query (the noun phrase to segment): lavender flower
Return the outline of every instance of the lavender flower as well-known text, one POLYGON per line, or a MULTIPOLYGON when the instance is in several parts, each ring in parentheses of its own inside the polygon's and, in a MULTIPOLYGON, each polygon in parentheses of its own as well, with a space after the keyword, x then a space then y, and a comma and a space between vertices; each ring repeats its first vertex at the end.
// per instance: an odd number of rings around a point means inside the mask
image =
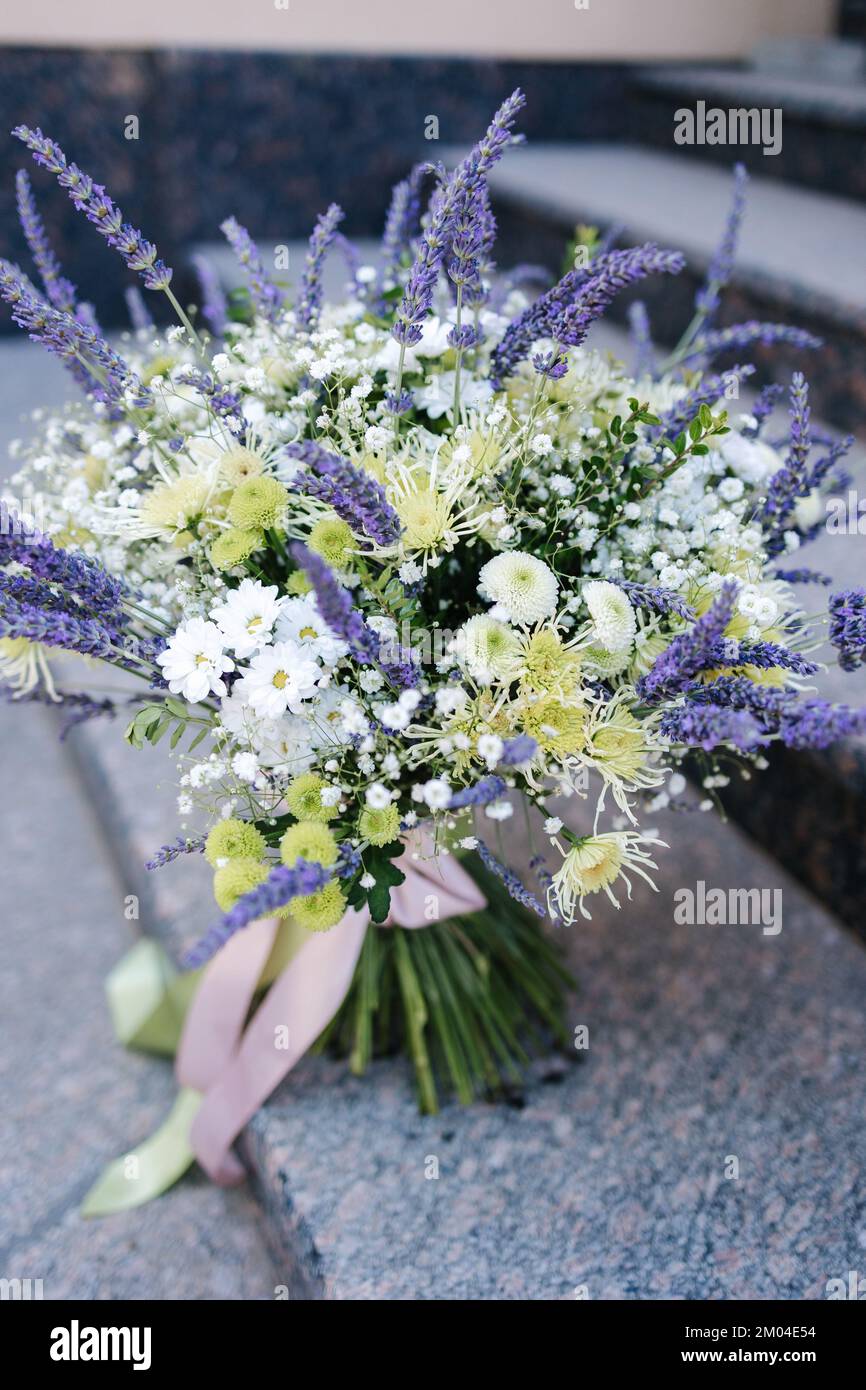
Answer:
POLYGON ((121 619, 123 591, 120 583, 95 560, 81 553, 73 553, 55 547, 51 539, 23 520, 4 503, 0 501, 0 565, 15 563, 27 569, 37 578, 58 586, 70 593, 88 614, 112 620, 116 625, 121 619))
POLYGON ((820 668, 818 664, 810 661, 797 652, 791 650, 777 643, 766 641, 749 642, 741 642, 735 657, 728 662, 723 662, 719 664, 750 665, 761 669, 782 668, 803 675, 815 674, 820 668))
POLYGON ((724 398, 732 382, 741 383, 753 375, 756 369, 753 364, 735 365, 719 375, 704 376, 698 385, 687 393, 661 420, 660 426, 654 427, 653 433, 658 437, 674 437, 697 416, 701 406, 705 404, 711 407, 724 398))
POLYGON ((68 191, 74 206, 94 224, 112 248, 119 252, 130 269, 141 275, 146 288, 167 291, 173 273, 158 257, 157 248, 145 240, 140 231, 124 221, 122 213, 105 193, 104 187, 95 183, 73 163, 68 162, 61 148, 38 129, 32 130, 24 125, 20 125, 11 132, 29 148, 36 162, 46 168, 57 177, 59 184, 68 191))
POLYGON ((708 752, 723 744, 733 745, 743 751, 752 751, 767 740, 756 720, 747 711, 734 709, 714 704, 697 704, 687 703, 663 714, 659 728, 660 736, 674 744, 701 748, 708 752))
POLYGON ((431 172, 435 172, 435 166, 425 162, 415 165, 407 178, 394 186, 384 229, 381 246, 381 257, 382 263, 378 284, 381 305, 381 295, 396 284, 402 260, 410 251, 412 238, 418 226, 420 211, 420 197, 424 178, 431 172))
POLYGON ((497 111, 484 137, 457 168, 433 201, 429 224, 424 233, 392 331, 397 342, 409 347, 421 340, 424 320, 430 309, 437 280, 451 246, 458 215, 476 193, 489 171, 501 157, 512 138, 511 131, 515 119, 526 99, 517 88, 497 111))
POLYGON ((265 270, 259 250, 246 228, 233 217, 229 217, 219 226, 246 272, 252 301, 258 313, 271 322, 277 320, 283 301, 283 293, 272 281, 265 270))
POLYGON ((142 294, 136 285, 126 287, 124 293, 131 324, 134 330, 141 333, 150 332, 154 329, 154 320, 146 306, 142 294))
POLYGON ((384 489, 372 476, 313 441, 300 441, 286 446, 286 454, 307 463, 308 469, 298 480, 305 492, 327 503, 356 531, 363 533, 382 546, 392 546, 400 537, 401 527, 398 515, 387 500, 384 489))
POLYGON ((506 784, 502 778, 495 775, 483 777, 473 785, 463 788, 452 794, 448 809, 455 810, 466 807, 486 805, 502 796, 506 789, 506 784))
POLYGON ((718 664, 720 640, 733 614, 738 585, 733 581, 726 581, 708 611, 683 633, 677 636, 670 645, 658 658, 647 674, 640 678, 636 687, 639 698, 653 702, 682 692, 688 688, 696 675, 718 664))
POLYGON ((333 632, 347 643, 354 658, 359 662, 377 665, 393 685, 400 689, 413 688, 418 682, 418 674, 408 653, 404 659, 393 662, 383 658, 380 640, 368 625, 354 604, 350 594, 342 587, 325 561, 299 542, 291 546, 291 554, 297 564, 305 573, 315 592, 320 614, 333 632))
POLYGON ((776 570, 775 575, 776 579, 792 584, 817 583, 827 587, 833 582, 831 577, 807 568, 787 570, 776 570))
POLYGON ((89 656, 107 658, 122 638, 116 629, 97 619, 74 616, 66 610, 38 606, 32 603, 20 602, 5 590, 0 590, 0 637, 27 640, 89 656))
POLYGON ((513 899, 540 917, 544 917, 546 913, 544 906, 537 899, 523 884, 517 875, 498 860, 483 841, 478 840, 476 846, 477 852, 485 867, 501 881, 513 899))
POLYGON ((659 250, 652 242, 629 250, 609 252, 595 258, 589 267, 572 270, 556 285, 510 324, 491 359, 491 375, 497 383, 512 374, 518 363, 526 357, 533 343, 540 338, 549 338, 561 346, 578 346, 585 338, 592 323, 601 317, 616 295, 623 289, 650 274, 661 273, 678 274, 686 262, 679 253, 659 250))
POLYGON ((227 301, 212 263, 204 255, 197 253, 191 257, 198 280, 202 298, 202 312, 214 334, 218 336, 222 335, 228 322, 228 312, 227 301))
POLYGON ((829 602, 830 624, 830 644, 838 650, 840 668, 851 673, 860 665, 866 665, 866 588, 857 588, 832 594, 829 602))
POLYGON ((757 685, 743 676, 719 678, 705 686, 697 686, 688 693, 689 704, 695 706, 706 705, 744 711, 754 718, 764 735, 776 737, 788 747, 799 749, 823 749, 842 738, 860 734, 866 727, 866 709, 853 709, 846 705, 833 705, 821 699, 801 700, 797 692, 791 689, 757 685))
POLYGON ((206 836, 188 837, 179 836, 173 842, 163 845, 156 853, 153 858, 145 863, 145 870, 152 871, 164 866, 181 856, 192 853, 203 853, 206 841, 206 836))
POLYGON ((632 372, 635 378, 653 375, 654 361, 654 352, 647 309, 643 301, 637 300, 628 307, 628 317, 630 332, 630 338, 633 356, 632 361, 632 372))
POLYGON ((695 616, 694 610, 680 594, 673 590, 660 586, 654 586, 626 580, 615 580, 616 585, 626 593, 635 606, 647 609, 663 615, 674 613, 685 620, 693 620, 695 616))
POLYGON ((273 868, 265 881, 238 899, 235 905, 218 923, 211 927, 194 947, 188 952, 183 961, 184 968, 193 969, 206 963, 237 931, 262 918, 270 916, 294 897, 310 895, 322 888, 329 878, 328 872, 319 864, 299 859, 292 869, 281 864, 273 868))
POLYGON ((806 330, 783 324, 752 320, 705 334, 697 338, 681 358, 682 363, 699 356, 708 357, 724 351, 751 347, 756 342, 764 345, 785 344, 798 348, 818 348, 822 346, 822 340, 806 330))
POLYGON ((16 178, 16 192, 19 217, 27 243, 43 284, 47 298, 54 307, 73 315, 76 307, 76 293, 74 285, 62 275, 60 264, 51 246, 43 223, 35 204, 28 174, 24 169, 18 171, 16 178))
POLYGON ((134 404, 144 406, 150 402, 150 394, 127 365, 100 335, 64 311, 57 309, 34 295, 19 271, 5 260, 0 260, 0 294, 12 307, 13 320, 28 331, 31 339, 40 343, 72 369, 78 380, 97 398, 114 407, 119 407, 129 392, 134 404), (82 366, 87 374, 82 376, 82 366))
POLYGON ((798 500, 809 491, 808 472, 808 457, 811 445, 810 434, 810 412, 807 382, 801 373, 794 373, 790 389, 790 441, 788 455, 784 464, 770 480, 765 503, 759 515, 768 533, 766 548, 771 556, 779 554, 785 547, 784 535, 786 523, 798 500))
POLYGON ((717 310, 720 300, 720 292, 728 283, 732 273, 740 225, 745 207, 745 198, 748 176, 744 166, 738 162, 734 170, 735 180, 733 201, 721 242, 709 266, 706 282, 696 295, 695 306, 701 317, 710 318, 717 310))
POLYGON ((310 239, 296 312, 299 327, 306 332, 312 332, 316 328, 321 310, 323 291, 322 275, 325 258, 337 234, 337 227, 344 217, 342 209, 334 202, 318 219, 310 239))
POLYGON ((536 753, 538 746, 537 741, 529 735, 521 734, 504 741, 502 754, 500 760, 500 766, 518 766, 529 761, 536 753))
POLYGON ((784 712, 780 721, 779 737, 786 746, 795 749, 822 750, 843 739, 861 735, 866 731, 866 709, 853 709, 845 704, 834 705, 824 700, 816 699, 797 703, 784 712))

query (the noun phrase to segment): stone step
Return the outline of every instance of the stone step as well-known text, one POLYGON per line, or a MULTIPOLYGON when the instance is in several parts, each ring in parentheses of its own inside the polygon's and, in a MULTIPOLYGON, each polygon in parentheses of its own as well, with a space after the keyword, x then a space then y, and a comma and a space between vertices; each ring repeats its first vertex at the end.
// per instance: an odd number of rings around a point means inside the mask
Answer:
POLYGON ((166 1061, 123 1051, 113 1036, 104 996, 104 977, 133 941, 124 898, 133 889, 117 873, 113 846, 109 850, 58 736, 57 721, 37 706, 0 707, 5 787, 16 791, 5 800, 0 881, 4 904, 4 947, 0 974, 5 1039, 0 1062, 4 1117, 0 1141, 0 1278, 41 1280, 45 1300, 268 1299, 287 1276, 268 1250, 270 1231, 248 1191, 217 1189, 197 1174, 149 1206, 94 1222, 82 1219, 79 1204, 103 1165, 149 1135, 166 1117, 176 1089, 166 1061))
POLYGON ((689 65, 637 68, 630 82, 630 100, 626 109, 629 140, 729 167, 737 158, 758 176, 866 201, 866 176, 862 156, 866 127, 866 86, 863 81, 863 45, 839 53, 842 65, 836 73, 831 64, 806 66, 803 54, 792 55, 790 64, 736 67, 689 65), (766 155, 761 144, 674 146, 675 113, 685 107, 696 111, 699 100, 709 108, 781 111, 781 148, 777 154, 766 155))
MULTIPOLYGON (((282 1281, 299 1296, 337 1298, 570 1298, 584 1286, 591 1297, 822 1297, 826 1280, 856 1267, 866 1227, 857 1181, 866 1153, 860 1092, 866 959, 861 946, 776 863, 735 829, 710 817, 659 815, 659 892, 637 883, 634 901, 618 914, 605 900, 593 908, 593 921, 560 931, 582 986, 568 1017, 590 1029, 590 1048, 571 1063, 557 1056, 538 1066, 520 1105, 447 1106, 438 1117, 419 1118, 407 1062, 377 1062, 362 1080, 330 1059, 306 1059, 246 1130, 240 1146, 281 1256, 282 1281), (779 890, 783 928, 775 935, 755 926, 683 926, 674 922, 674 892, 702 880, 710 887, 779 890), (740 1164, 739 1179, 724 1178, 732 1155, 740 1164), (425 1178, 432 1158, 438 1160, 439 1180, 425 1178)), ((170 808, 173 767, 168 754, 129 751, 84 725, 69 740, 94 792, 129 892, 140 882, 140 860, 178 829, 170 808)), ((152 875, 142 923, 177 944, 191 939, 214 914, 203 864, 188 857, 152 875)), ((518 869, 530 851, 511 836, 506 854, 518 869)))
MULTIPOLYGON (((638 296, 647 302, 658 341, 673 344, 691 317, 694 295, 720 240, 731 201, 731 173, 712 164, 632 145, 550 145, 518 147, 492 172, 491 185, 501 233, 497 256, 503 266, 531 256, 557 269, 561 265, 565 243, 578 222, 623 229, 620 245, 652 240, 686 253, 688 269, 678 277, 654 277, 613 301, 612 317, 622 322, 629 300, 638 296)), ((792 369, 802 368, 811 380, 814 410, 841 429, 865 432, 863 403, 866 398, 866 263, 861 250, 866 241, 866 208, 851 200, 754 177, 750 183, 734 277, 724 301, 724 323, 751 318, 777 320, 812 329, 826 341, 822 352, 760 347, 749 357, 758 364, 762 380, 789 380, 792 369)), ((445 150, 446 162, 452 162, 462 151, 445 150)))

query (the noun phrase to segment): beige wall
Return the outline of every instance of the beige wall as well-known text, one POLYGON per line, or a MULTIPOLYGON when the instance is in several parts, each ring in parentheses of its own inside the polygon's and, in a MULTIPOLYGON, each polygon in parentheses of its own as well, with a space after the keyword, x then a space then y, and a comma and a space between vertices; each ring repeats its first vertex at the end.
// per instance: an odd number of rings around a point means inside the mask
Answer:
POLYGON ((0 43, 142 47, 169 46, 393 53, 437 53, 561 59, 630 59, 740 57, 761 37, 783 34, 808 36, 831 32, 836 0, 136 0, 6 0, 0 18, 0 43))

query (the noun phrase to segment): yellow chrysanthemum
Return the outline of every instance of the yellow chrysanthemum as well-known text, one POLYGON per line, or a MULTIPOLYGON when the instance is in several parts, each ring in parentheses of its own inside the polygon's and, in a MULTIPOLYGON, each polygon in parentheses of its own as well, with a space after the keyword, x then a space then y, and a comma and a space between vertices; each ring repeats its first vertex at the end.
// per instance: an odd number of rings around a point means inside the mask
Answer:
POLYGON ((249 857, 232 859, 215 873, 213 888, 215 899, 223 912, 229 912, 239 899, 263 882, 268 876, 268 868, 257 859, 249 857))
POLYGON ((346 910, 346 900, 337 881, 331 880, 322 888, 313 894, 291 899, 289 905, 291 914, 298 923, 307 930, 317 932, 329 930, 340 921, 346 910))
POLYGON ((348 524, 338 516, 322 518, 312 529, 307 543, 310 550, 319 555, 333 568, 344 569, 351 563, 352 553, 357 547, 352 531, 348 524))
POLYGON ((257 453, 239 445, 226 451, 220 458, 220 481, 229 487, 236 488, 248 478, 260 476, 264 471, 264 461, 257 453))
POLYGON ((252 823, 236 818, 228 818, 217 823, 208 834, 204 851, 206 859, 212 866, 216 866, 219 860, 243 858, 259 860, 264 856, 266 846, 264 838, 252 823))
POLYGON ((300 775, 292 780, 285 793, 285 800, 289 810, 299 820, 329 821, 339 813, 337 807, 322 805, 321 793, 325 783, 316 773, 309 772, 300 775))
POLYGON ((396 840, 400 833, 400 818, 396 807, 390 805, 382 809, 367 808, 362 812, 359 822, 359 834, 375 846, 383 846, 396 840))
POLYGON ((570 692, 578 682, 580 673, 580 662, 575 653, 564 647, 560 638, 552 629, 542 628, 532 635, 525 644, 522 661, 521 682, 526 689, 539 693, 570 692))
POLYGON ((430 550, 436 548, 451 528, 453 519, 451 507, 445 495, 428 488, 422 488, 415 492, 411 492, 397 499, 395 505, 403 531, 402 539, 406 550, 430 550))
POLYGON ((231 528, 219 534, 210 549, 209 557, 214 568, 219 571, 230 570, 242 564, 256 551, 264 546, 264 534, 258 529, 231 528))
POLYGON ((620 707, 609 722, 602 724, 593 731, 590 738, 590 752, 594 759, 603 766, 610 776, 626 782, 633 782, 645 765, 648 750, 646 745, 644 729, 638 720, 626 709, 620 707))
POLYGON ((195 475, 182 477, 171 483, 157 485, 143 499, 141 506, 141 520, 147 527, 168 533, 184 532, 192 528, 204 512, 209 494, 209 484, 205 478, 195 475))
POLYGON ((543 750, 561 758, 577 753, 582 749, 585 740, 586 710, 582 705, 567 703, 555 697, 544 697, 527 706, 522 715, 522 730, 534 738, 543 750))
POLYGON ((289 494, 287 489, 278 479, 268 476, 255 476, 248 478, 237 486, 231 497, 228 507, 228 517, 233 526, 245 529, 255 528, 268 529, 276 526, 284 514, 289 494))
POLYGON ((334 864, 338 857, 338 846, 335 837, 321 821, 309 820, 301 821, 287 829, 280 842, 280 852, 283 864, 293 868, 299 858, 328 867, 334 864))

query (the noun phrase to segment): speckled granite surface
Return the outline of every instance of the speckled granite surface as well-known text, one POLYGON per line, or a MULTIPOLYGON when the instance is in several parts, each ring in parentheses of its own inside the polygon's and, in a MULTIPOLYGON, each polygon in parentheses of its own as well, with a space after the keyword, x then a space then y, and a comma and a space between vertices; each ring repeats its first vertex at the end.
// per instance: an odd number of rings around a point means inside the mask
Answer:
POLYGON ((131 942, 131 924, 124 917, 124 892, 51 721, 40 708, 0 708, 4 782, 18 790, 20 800, 4 802, 0 867, 3 907, 0 989, 3 1024, 0 1072, 3 1100, 0 1134, 0 1278, 42 1279, 45 1299, 269 1299, 286 1277, 267 1254, 268 1229, 252 1196, 247 1190, 222 1191, 194 1174, 156 1203, 102 1220, 85 1222, 79 1214, 80 1201, 104 1164, 152 1132, 165 1117, 175 1094, 170 1068, 163 1060, 125 1052, 114 1039, 103 994, 104 976, 131 942))
POLYGON ((583 986, 572 1008, 573 1023, 589 1027, 590 1046, 576 1066, 556 1060, 541 1069, 521 1108, 481 1106, 419 1118, 405 1064, 378 1063, 366 1080, 353 1079, 333 1061, 305 1061, 248 1128, 242 1145, 269 1207, 325 1296, 345 1299, 822 1298, 827 1280, 862 1264, 866 1242, 864 1083, 866 959, 862 948, 735 830, 698 816, 677 819, 672 851, 660 851, 659 894, 637 888, 633 908, 619 914, 603 902, 590 922, 568 929, 569 954, 583 986), (784 925, 777 936, 762 935, 761 926, 676 926, 672 892, 701 878, 709 885, 782 888, 784 925), (439 1179, 426 1177, 437 1159, 439 1179))

